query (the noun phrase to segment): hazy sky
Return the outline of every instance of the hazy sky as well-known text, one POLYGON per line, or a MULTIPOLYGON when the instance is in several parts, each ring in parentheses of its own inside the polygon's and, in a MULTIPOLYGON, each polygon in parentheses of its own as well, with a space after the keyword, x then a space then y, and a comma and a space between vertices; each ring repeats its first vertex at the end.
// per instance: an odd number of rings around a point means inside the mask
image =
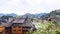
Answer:
POLYGON ((11 13, 15 13, 21 15, 27 13, 33 13, 31 14, 40 13, 47 13, 51 11, 56 9, 60 9, 60 0, 0 0, 0 13, 5 13, 3 14, 11 13))

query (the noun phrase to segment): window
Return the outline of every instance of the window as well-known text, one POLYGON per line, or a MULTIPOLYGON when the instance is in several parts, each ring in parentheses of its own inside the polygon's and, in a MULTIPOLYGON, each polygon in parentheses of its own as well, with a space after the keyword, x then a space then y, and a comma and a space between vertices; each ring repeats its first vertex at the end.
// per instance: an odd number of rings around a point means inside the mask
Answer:
POLYGON ((13 24, 13 27, 16 28, 16 24, 13 24))
POLYGON ((16 32, 16 30, 13 30, 13 32, 16 32))
POLYGON ((18 30, 19 33, 21 30, 18 30))
POLYGON ((18 28, 21 28, 21 26, 18 26, 18 28))
POLYGON ((21 26, 18 26, 18 28, 21 28, 21 26))
POLYGON ((18 28, 21 28, 20 24, 18 24, 18 28))

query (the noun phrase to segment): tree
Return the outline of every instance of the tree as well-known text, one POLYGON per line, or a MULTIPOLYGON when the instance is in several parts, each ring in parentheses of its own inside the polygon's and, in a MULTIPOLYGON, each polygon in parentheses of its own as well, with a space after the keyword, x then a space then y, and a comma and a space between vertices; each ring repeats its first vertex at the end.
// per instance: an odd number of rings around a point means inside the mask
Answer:
POLYGON ((4 19, 13 18, 13 16, 3 16, 0 18, 4 19))

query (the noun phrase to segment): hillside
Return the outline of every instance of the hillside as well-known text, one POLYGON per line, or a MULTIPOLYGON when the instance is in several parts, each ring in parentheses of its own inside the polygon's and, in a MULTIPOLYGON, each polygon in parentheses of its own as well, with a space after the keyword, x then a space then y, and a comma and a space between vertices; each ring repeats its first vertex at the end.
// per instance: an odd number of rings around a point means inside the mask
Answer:
POLYGON ((35 18, 39 18, 43 15, 44 15, 48 13, 43 13, 33 14, 27 13, 24 15, 22 16, 29 16, 35 18))
POLYGON ((6 14, 0 13, 0 17, 5 16, 11 16, 16 17, 18 15, 13 13, 9 14, 6 14))
POLYGON ((46 19, 46 20, 51 19, 51 20, 56 22, 60 22, 60 10, 55 10, 45 15, 41 16, 41 18, 46 19))

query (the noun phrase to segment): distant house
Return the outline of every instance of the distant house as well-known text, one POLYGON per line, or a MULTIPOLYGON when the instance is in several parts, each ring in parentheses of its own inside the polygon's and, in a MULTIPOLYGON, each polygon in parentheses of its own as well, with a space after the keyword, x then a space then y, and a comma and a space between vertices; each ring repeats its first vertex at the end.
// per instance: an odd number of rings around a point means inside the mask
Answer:
POLYGON ((60 8, 59 10, 55 10, 57 13, 60 12, 60 8))

